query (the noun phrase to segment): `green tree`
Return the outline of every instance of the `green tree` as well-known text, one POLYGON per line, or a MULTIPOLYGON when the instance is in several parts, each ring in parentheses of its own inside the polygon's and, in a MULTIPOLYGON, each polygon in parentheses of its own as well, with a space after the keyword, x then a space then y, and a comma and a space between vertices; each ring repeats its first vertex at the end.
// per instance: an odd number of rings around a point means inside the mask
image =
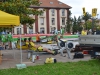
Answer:
POLYGON ((39 0, 2 0, 4 1, 0 3, 0 10, 4 11, 11 14, 20 16, 20 20, 21 24, 26 25, 27 22, 29 25, 32 25, 35 21, 36 20, 30 17, 29 18, 29 14, 38 15, 42 13, 43 11, 42 10, 38 11, 40 10, 30 8, 30 5, 34 6, 32 5, 37 6, 39 6, 40 5, 39 0))
POLYGON ((77 20, 77 29, 78 31, 82 31, 82 27, 81 22, 82 24, 81 20, 82 22, 82 18, 79 16, 77 20))
POLYGON ((76 32, 78 28, 76 27, 78 27, 77 24, 77 19, 74 15, 73 22, 73 28, 72 28, 74 33, 75 32, 76 32))
POLYGON ((82 29, 81 21, 82 19, 80 16, 77 18, 74 16, 72 23, 72 31, 75 32, 83 30, 82 29))
POLYGON ((87 22, 90 18, 91 20, 92 15, 91 17, 91 13, 90 15, 87 11, 85 15, 86 16, 82 15, 82 19, 85 20, 85 28, 88 29, 87 26, 87 22))
POLYGON ((69 33, 72 25, 73 18, 71 17, 71 13, 72 14, 70 10, 69 9, 68 15, 69 13, 69 16, 66 22, 67 26, 66 24, 66 29, 69 33))

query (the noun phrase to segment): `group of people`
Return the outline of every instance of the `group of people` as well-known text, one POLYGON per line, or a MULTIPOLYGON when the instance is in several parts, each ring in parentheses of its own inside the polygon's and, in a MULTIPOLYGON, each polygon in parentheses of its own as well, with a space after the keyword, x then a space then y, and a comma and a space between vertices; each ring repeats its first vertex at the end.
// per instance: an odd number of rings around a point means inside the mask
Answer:
MULTIPOLYGON (((54 55, 58 54, 57 53, 57 51, 50 50, 47 48, 46 48, 39 44, 35 44, 32 39, 31 37, 29 38, 24 38, 24 40, 21 45, 21 46, 25 46, 25 45, 29 47, 29 49, 36 51, 42 52, 43 51, 50 53, 54 55)), ((20 44, 20 38, 17 42, 17 44, 20 44)))
POLYGON ((100 34, 100 30, 96 30, 96 29, 92 31, 92 29, 86 30, 87 29, 83 29, 81 32, 81 35, 95 35, 100 34))
POLYGON ((56 27, 54 27, 54 29, 52 33, 54 34, 58 34, 61 33, 59 34, 63 35, 65 31, 63 27, 61 25, 60 30, 59 32, 56 27))
POLYGON ((12 40, 13 42, 12 38, 12 34, 9 32, 6 33, 8 34, 2 34, 4 33, 0 34, 0 41, 1 43, 0 44, 3 48, 4 46, 4 50, 6 48, 6 44, 9 48, 10 50, 12 47, 12 40))

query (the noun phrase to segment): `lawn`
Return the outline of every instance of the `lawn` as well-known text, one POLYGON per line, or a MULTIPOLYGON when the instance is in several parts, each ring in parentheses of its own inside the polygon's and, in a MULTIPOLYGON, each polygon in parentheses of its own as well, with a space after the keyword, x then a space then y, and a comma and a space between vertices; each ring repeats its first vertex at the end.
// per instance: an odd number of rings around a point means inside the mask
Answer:
POLYGON ((91 61, 86 61, 72 62, 61 63, 51 64, 40 65, 27 67, 28 68, 18 70, 18 69, 15 68, 9 69, 0 70, 0 75, 100 75, 100 60, 89 60, 91 61))

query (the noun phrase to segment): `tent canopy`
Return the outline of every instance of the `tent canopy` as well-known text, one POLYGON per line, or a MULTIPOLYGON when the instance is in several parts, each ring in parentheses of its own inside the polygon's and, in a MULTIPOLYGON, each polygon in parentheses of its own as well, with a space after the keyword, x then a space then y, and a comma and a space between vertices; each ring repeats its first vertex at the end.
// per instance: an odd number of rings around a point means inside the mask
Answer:
POLYGON ((0 27, 8 27, 19 26, 20 24, 20 20, 19 16, 14 15, 6 13, 7 12, 0 11, 0 27))

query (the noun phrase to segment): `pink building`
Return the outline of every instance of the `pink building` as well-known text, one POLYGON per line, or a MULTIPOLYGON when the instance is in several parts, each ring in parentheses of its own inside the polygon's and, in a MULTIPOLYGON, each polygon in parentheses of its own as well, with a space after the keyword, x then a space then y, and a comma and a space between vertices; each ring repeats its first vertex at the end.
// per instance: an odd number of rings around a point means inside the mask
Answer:
MULTIPOLYGON (((60 30, 61 25, 63 27, 65 27, 67 19, 68 19, 69 14, 68 13, 70 8, 71 10, 71 6, 68 5, 57 0, 39 0, 41 4, 40 6, 31 6, 31 8, 41 10, 45 9, 45 12, 44 10, 43 14, 37 16, 31 15, 29 16, 36 19, 35 23, 33 24, 33 28, 32 29, 28 28, 30 27, 22 26, 20 29, 22 33, 22 34, 27 33, 34 33, 38 32, 51 33, 49 32, 53 31, 54 27, 56 27, 58 31, 59 30, 60 30)), ((17 34, 18 34, 19 29, 17 27, 14 29, 14 33, 17 34)))

